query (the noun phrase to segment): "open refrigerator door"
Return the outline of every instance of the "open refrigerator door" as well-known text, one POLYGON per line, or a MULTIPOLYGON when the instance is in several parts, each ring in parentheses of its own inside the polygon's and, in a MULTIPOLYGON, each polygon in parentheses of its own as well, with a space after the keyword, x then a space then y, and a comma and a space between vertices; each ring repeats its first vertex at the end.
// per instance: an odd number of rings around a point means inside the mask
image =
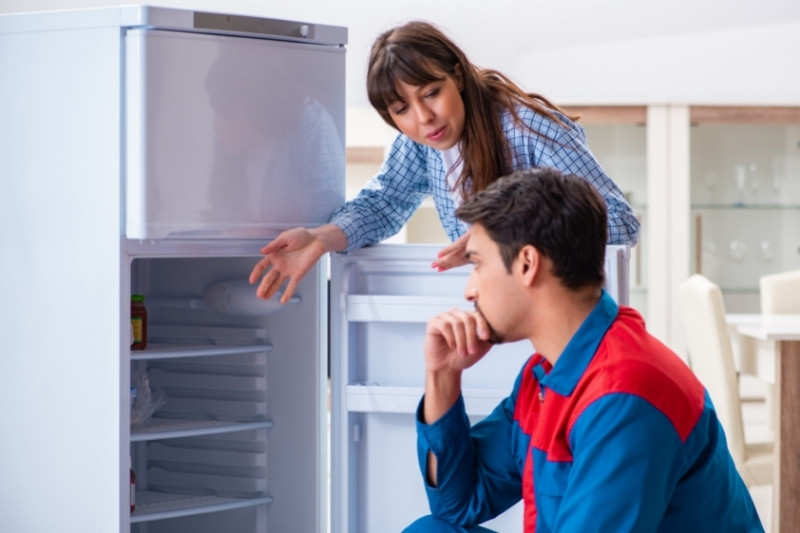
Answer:
MULTIPOLYGON (((471 267, 467 266, 443 272, 432 271, 430 264, 440 248, 434 245, 379 245, 331 258, 331 437, 332 483, 331 487, 332 531, 336 533, 399 531, 429 511, 416 451, 415 412, 424 390, 424 360, 422 349, 426 323, 433 316, 453 308, 471 309, 473 305, 462 296, 471 267)), ((510 392, 519 371, 533 351, 528 341, 495 346, 491 353, 463 374, 463 393, 468 414, 473 424, 488 415, 510 392)), ((606 289, 619 303, 628 303, 628 277, 629 247, 609 245, 606 256, 606 289)), ((484 526, 497 531, 518 531, 522 526, 522 504, 518 504, 484 526)))

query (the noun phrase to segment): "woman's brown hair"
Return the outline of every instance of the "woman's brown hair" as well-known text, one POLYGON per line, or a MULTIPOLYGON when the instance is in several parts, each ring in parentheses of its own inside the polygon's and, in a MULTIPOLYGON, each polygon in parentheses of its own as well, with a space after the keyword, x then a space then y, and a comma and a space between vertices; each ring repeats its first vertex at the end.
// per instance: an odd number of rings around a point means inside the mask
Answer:
POLYGON ((461 49, 438 28, 424 21, 412 21, 384 32, 375 41, 372 47, 368 64, 367 89, 370 102, 388 125, 397 128, 388 111, 389 106, 401 99, 396 89, 396 81, 418 86, 444 80, 447 75, 456 79, 460 75, 463 81, 462 97, 466 111, 464 129, 460 142, 464 169, 456 184, 464 198, 484 189, 498 178, 511 172, 511 146, 503 131, 500 115, 504 109, 509 111, 518 125, 524 126, 516 110, 517 105, 522 105, 566 127, 565 123, 553 111, 564 112, 541 95, 524 91, 504 75, 496 70, 479 68, 471 63, 461 49))

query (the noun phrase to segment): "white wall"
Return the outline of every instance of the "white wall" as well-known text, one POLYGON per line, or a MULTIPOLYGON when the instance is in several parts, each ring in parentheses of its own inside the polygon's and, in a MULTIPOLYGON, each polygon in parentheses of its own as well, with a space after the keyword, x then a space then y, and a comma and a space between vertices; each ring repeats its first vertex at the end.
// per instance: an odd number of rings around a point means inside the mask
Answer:
MULTIPOLYGON (((800 101, 800 72, 794 57, 800 48, 800 0, 787 0, 677 0, 658 2, 635 0, 495 0, 406 0, 387 9, 386 4, 372 0, 295 0, 288 2, 255 0, 151 0, 156 5, 298 20, 348 27, 347 88, 347 145, 386 145, 394 134, 368 105, 364 83, 368 50, 377 33, 408 19, 423 18, 441 25, 464 49, 475 64, 501 70, 530 91, 539 92, 559 104, 635 104, 658 103, 798 105, 800 101)), ((120 0, 0 0, 0 13, 119 5, 120 0)))
MULTIPOLYGON (((379 32, 407 19, 421 18, 433 21, 449 32, 476 64, 501 70, 529 90, 542 93, 557 103, 694 103, 800 105, 800 72, 793 57, 800 48, 800 0, 678 0, 659 2, 644 0, 444 0, 408 0, 391 6, 372 0, 297 0, 289 2, 254 0, 152 0, 157 5, 299 20, 349 27, 347 79, 348 121, 348 144, 361 144, 375 138, 375 131, 387 132, 375 113, 368 109, 364 85, 366 59, 370 44, 379 32)), ((106 6, 128 3, 111 0, 0 0, 0 12, 106 6)))

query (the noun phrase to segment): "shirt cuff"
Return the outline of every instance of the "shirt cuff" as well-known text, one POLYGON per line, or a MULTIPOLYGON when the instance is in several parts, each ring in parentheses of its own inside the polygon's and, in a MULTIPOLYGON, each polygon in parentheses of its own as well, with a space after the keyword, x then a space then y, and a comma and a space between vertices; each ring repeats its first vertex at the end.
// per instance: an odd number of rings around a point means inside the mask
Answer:
POLYGON ((464 443, 464 439, 468 439, 470 434, 470 422, 466 413, 463 395, 459 395, 458 399, 445 414, 432 424, 425 424, 424 419, 424 395, 418 406, 416 417, 419 451, 426 453, 429 449, 438 457, 446 450, 450 449, 454 446, 460 446, 464 443))

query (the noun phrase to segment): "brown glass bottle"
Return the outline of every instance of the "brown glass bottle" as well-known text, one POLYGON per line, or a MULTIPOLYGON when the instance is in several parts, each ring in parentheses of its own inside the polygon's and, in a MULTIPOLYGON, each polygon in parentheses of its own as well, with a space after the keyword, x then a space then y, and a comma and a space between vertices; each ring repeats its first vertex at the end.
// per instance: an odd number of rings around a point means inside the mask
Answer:
POLYGON ((140 294, 131 294, 131 321, 132 337, 131 350, 142 350, 146 348, 147 344, 147 311, 144 302, 144 296, 140 294))
POLYGON ((130 470, 130 512, 132 513, 135 509, 135 499, 136 483, 136 479, 135 474, 132 468, 130 470))

